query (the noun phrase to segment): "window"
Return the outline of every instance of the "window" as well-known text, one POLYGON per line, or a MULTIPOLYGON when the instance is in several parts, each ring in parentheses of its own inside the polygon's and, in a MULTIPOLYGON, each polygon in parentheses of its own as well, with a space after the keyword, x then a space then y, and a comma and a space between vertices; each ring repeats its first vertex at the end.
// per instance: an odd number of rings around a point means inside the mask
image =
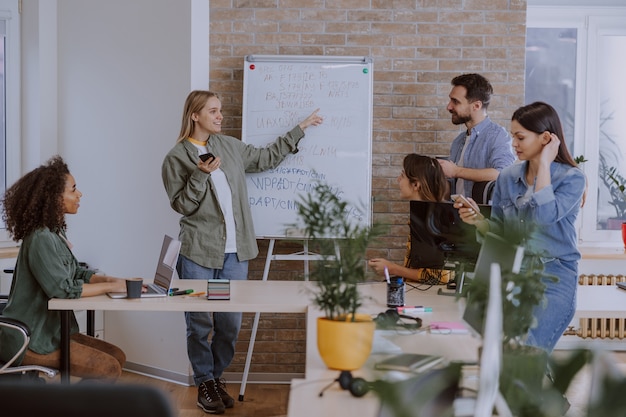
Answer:
MULTIPOLYGON (((19 18, 18 0, 0 0, 0 195, 3 195, 7 187, 19 177, 20 163, 20 65, 19 18)), ((8 236, 4 224, 0 223, 0 246, 15 245, 8 236)))
POLYGON ((564 125, 567 144, 574 157, 583 155, 587 161, 580 165, 587 175, 588 183, 587 200, 580 217, 579 236, 581 243, 607 244, 612 245, 621 241, 620 223, 626 220, 626 196, 617 196, 609 172, 618 180, 624 179, 626 186, 626 133, 617 122, 626 118, 626 85, 621 74, 626 63, 622 51, 626 50, 626 8, 586 7, 553 7, 529 6, 527 19, 526 92, 526 103, 541 99, 551 104, 558 110, 564 125))

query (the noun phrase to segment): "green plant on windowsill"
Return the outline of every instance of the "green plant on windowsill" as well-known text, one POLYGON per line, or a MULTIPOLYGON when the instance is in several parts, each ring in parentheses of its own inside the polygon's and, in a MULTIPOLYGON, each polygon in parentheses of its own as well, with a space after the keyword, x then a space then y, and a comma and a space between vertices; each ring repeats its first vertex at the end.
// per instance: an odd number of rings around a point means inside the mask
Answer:
POLYGON ((607 188, 610 194, 610 199, 609 203, 613 206, 616 212, 616 218, 619 219, 626 220, 626 179, 618 172, 617 167, 610 167, 602 166, 601 176, 604 184, 607 188))

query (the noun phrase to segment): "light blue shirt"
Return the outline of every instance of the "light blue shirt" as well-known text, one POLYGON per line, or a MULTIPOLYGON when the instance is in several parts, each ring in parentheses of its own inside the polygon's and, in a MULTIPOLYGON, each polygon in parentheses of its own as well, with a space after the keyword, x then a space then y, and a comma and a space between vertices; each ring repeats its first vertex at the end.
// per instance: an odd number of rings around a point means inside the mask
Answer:
POLYGON ((530 236, 526 241, 526 250, 546 258, 557 258, 564 261, 576 261, 581 258, 577 247, 576 218, 579 212, 586 183, 585 175, 579 168, 556 162, 552 162, 550 169, 551 175, 551 184, 527 196, 529 186, 525 178, 528 162, 522 162, 503 169, 496 182, 490 220, 490 231, 500 235, 512 233, 530 236))
MULTIPOLYGON (((511 138, 504 128, 494 122, 487 116, 486 119, 481 122, 471 130, 470 140, 463 156, 463 167, 475 169, 493 168, 499 171, 506 167, 511 165, 515 160, 515 156, 512 149, 511 138)), ((458 165, 466 139, 466 131, 464 131, 454 139, 451 145, 450 154, 450 160, 458 165)), ((464 196, 471 196, 474 182, 466 180, 464 180, 464 196)), ((451 189, 456 190, 456 183, 453 183, 451 189)))

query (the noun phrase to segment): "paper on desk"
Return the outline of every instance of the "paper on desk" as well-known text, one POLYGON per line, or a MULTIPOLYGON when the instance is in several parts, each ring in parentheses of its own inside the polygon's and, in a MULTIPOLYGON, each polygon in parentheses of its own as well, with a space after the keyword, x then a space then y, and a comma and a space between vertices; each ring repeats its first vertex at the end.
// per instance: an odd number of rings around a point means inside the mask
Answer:
POLYGON ((401 353, 402 349, 397 345, 385 337, 386 332, 388 335, 388 331, 382 330, 375 330, 374 335, 371 353, 401 353))

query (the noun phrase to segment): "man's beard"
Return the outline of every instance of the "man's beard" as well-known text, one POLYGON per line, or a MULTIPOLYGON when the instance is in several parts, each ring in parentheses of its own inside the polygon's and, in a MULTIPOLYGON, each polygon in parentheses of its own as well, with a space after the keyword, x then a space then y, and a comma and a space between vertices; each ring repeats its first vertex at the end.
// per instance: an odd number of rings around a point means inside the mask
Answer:
POLYGON ((451 115, 451 120, 454 125, 459 125, 467 123, 467 122, 471 121, 471 115, 463 116, 453 113, 451 115))

